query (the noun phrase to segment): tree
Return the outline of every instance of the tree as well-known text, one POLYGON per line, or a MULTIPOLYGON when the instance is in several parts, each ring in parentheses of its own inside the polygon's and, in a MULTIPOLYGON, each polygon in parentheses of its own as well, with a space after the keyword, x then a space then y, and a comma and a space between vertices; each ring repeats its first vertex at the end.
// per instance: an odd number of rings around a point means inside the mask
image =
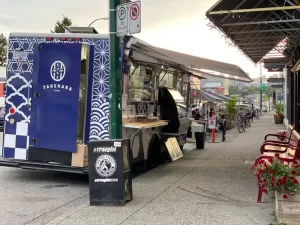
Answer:
POLYGON ((6 38, 2 32, 0 35, 0 66, 2 66, 6 64, 7 52, 7 42, 6 38))
POLYGON ((244 97, 250 94, 248 90, 249 89, 243 89, 241 92, 241 96, 244 97))
POLYGON ((54 32, 52 31, 50 32, 55 33, 65 33, 65 27, 73 25, 72 24, 72 20, 67 17, 63 15, 63 19, 60 21, 58 20, 55 25, 54 32))
POLYGON ((235 86, 230 86, 229 89, 229 95, 237 95, 238 93, 238 88, 235 86))

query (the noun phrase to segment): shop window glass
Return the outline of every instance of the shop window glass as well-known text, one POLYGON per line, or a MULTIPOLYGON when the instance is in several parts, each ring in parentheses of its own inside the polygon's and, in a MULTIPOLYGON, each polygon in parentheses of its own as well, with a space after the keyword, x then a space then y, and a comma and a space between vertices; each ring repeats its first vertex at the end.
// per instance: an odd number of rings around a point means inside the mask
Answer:
POLYGON ((137 67, 136 70, 132 65, 131 70, 131 75, 129 83, 129 90, 128 101, 152 101, 153 83, 153 72, 152 68, 150 68, 142 66, 137 67))
POLYGON ((165 72, 162 72, 160 75, 160 86, 164 86, 166 87, 173 88, 173 83, 174 75, 168 72, 165 75, 165 72))

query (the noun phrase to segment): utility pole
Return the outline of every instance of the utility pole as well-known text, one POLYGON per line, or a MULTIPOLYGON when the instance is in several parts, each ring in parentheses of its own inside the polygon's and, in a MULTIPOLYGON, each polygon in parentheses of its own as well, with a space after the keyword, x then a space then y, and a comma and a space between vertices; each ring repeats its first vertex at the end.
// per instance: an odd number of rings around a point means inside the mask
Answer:
POLYGON ((109 122, 109 131, 111 139, 117 139, 122 138, 122 116, 121 105, 122 107, 121 98, 121 72, 120 51, 120 47, 119 49, 120 41, 116 34, 116 7, 120 4, 120 0, 109 0, 109 44, 110 56, 109 60, 110 68, 109 79, 110 85, 109 90, 110 88, 110 99, 109 122))
POLYGON ((262 59, 260 62, 260 113, 262 113, 262 100, 263 102, 262 95, 262 59))
POLYGON ((241 101, 240 91, 241 87, 240 89, 240 83, 238 86, 238 94, 239 108, 239 112, 241 109, 240 105, 241 101))

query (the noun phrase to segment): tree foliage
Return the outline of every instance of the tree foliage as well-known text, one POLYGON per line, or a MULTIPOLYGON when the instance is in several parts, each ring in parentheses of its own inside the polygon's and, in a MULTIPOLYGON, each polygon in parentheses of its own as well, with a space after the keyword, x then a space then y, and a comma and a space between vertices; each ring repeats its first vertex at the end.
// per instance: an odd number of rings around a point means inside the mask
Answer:
MULTIPOLYGON (((244 87, 240 92, 241 96, 243 97, 248 95, 259 94, 260 92, 260 91, 259 87, 255 86, 251 86, 249 87, 244 87)), ((229 95, 237 95, 239 93, 238 90, 237 86, 230 86, 229 89, 229 95)), ((263 94, 265 94, 270 97, 271 95, 272 97, 272 91, 271 91, 268 89, 267 89, 263 91, 263 94)))
POLYGON ((3 33, 1 33, 0 36, 0 66, 2 66, 6 64, 7 52, 7 40, 3 33))
POLYGON ((54 29, 54 33, 65 33, 65 27, 73 25, 72 24, 72 20, 69 18, 63 15, 63 19, 59 21, 59 19, 56 23, 54 29))
POLYGON ((237 86, 230 86, 229 89, 229 95, 237 95, 238 94, 238 90, 237 86))

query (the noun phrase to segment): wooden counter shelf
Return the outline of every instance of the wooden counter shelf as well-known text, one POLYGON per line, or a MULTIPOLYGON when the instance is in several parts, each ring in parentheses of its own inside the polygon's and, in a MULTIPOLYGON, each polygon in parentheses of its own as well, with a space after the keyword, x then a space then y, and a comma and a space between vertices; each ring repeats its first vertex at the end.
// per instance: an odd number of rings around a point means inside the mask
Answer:
POLYGON ((164 126, 168 125, 168 122, 167 121, 159 120, 160 121, 150 122, 137 122, 127 123, 123 123, 123 127, 128 128, 151 128, 164 126))

